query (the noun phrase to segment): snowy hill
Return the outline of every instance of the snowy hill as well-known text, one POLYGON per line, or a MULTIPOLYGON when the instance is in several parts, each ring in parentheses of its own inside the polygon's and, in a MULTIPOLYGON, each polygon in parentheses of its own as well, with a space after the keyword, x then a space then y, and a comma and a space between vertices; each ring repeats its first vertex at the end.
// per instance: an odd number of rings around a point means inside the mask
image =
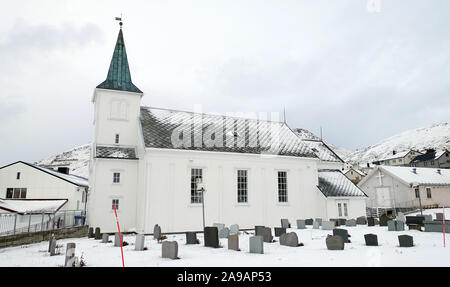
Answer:
POLYGON ((420 128, 409 130, 385 139, 376 144, 360 150, 358 150, 342 158, 347 162, 364 164, 368 162, 385 158, 392 155, 392 151, 400 152, 412 149, 420 151, 423 151, 428 148, 432 148, 436 150, 450 149, 450 122, 442 122, 444 123, 435 124, 428 127, 420 128))
POLYGON ((91 144, 87 144, 72 149, 46 159, 34 163, 42 167, 50 168, 65 167, 69 167, 69 173, 75 175, 83 177, 88 178, 89 173, 89 169, 88 165, 89 163, 91 144))

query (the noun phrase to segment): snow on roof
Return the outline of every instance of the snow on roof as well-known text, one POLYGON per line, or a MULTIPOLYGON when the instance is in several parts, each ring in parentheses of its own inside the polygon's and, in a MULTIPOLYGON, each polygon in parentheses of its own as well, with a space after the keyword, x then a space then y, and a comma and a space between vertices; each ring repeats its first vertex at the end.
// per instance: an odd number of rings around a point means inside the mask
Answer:
POLYGON ((302 142, 308 146, 320 160, 327 161, 338 162, 342 163, 344 161, 332 151, 332 149, 327 146, 323 141, 311 140, 302 140, 302 142))
POLYGON ((43 171, 51 174, 57 177, 61 178, 74 184, 79 186, 88 187, 88 179, 74 175, 66 174, 50 169, 41 167, 40 166, 32 165, 34 167, 43 171))
POLYGON ((66 199, 50 199, 46 200, 28 199, 18 200, 20 199, 0 199, 0 208, 8 211, 22 214, 27 213, 53 213, 59 210, 68 200, 66 199))
POLYGON ((379 169, 383 170, 392 175, 398 178, 404 182, 408 184, 413 184, 417 183, 423 185, 450 185, 450 169, 423 168, 416 168, 416 173, 413 172, 413 167, 382 166, 379 166, 379 169), (441 170, 439 175, 438 170, 441 170))
POLYGON ((392 159, 402 158, 406 156, 410 151, 411 150, 406 150, 408 151, 399 152, 394 155, 392 155, 388 157, 383 158, 377 161, 389 160, 392 159))
POLYGON ((350 168, 350 169, 343 170, 342 173, 345 174, 351 170, 354 171, 362 176, 366 176, 366 174, 364 172, 354 168, 350 168))
POLYGON ((363 197, 368 196, 360 189, 341 172, 342 171, 336 170, 322 169, 318 171, 319 182, 318 189, 327 197, 363 197))

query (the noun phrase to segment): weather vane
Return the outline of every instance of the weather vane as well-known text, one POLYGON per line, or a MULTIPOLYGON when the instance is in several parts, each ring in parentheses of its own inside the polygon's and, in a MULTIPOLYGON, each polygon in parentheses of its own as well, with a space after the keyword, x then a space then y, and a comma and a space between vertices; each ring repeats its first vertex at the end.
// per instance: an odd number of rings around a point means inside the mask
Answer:
POLYGON ((116 22, 117 21, 121 21, 119 23, 121 29, 123 24, 122 19, 122 13, 120 17, 115 17, 116 22))

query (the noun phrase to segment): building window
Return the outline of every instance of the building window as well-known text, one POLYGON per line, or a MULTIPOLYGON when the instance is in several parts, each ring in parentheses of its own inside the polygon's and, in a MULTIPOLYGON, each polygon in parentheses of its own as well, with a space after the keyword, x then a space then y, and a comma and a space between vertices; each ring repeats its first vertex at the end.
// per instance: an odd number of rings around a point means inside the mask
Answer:
POLYGON ((434 165, 435 164, 434 160, 431 160, 431 165, 434 165))
POLYGON ((116 210, 119 210, 119 199, 113 199, 112 202, 112 210, 114 210, 114 206, 116 210))
POLYGON ((419 198, 420 194, 419 188, 416 188, 415 191, 415 197, 418 198, 419 198))
POLYGON ((247 170, 238 170, 237 173, 237 186, 238 202, 241 203, 247 203, 248 201, 248 183, 247 170))
POLYGON ((427 198, 430 198, 428 199, 432 198, 431 193, 431 188, 426 188, 427 194, 427 198))
POLYGON ((343 203, 344 209, 344 216, 348 216, 347 203, 343 203))
POLYGON ((202 203, 202 197, 201 192, 197 191, 197 181, 201 181, 203 180, 202 173, 202 169, 198 169, 194 168, 192 169, 191 170, 191 203, 202 203))
POLYGON ((119 144, 119 136, 120 138, 119 134, 116 134, 115 137, 115 144, 119 144))
POLYGON ((113 183, 120 183, 120 173, 116 172, 114 172, 113 175, 113 183))
POLYGON ((341 203, 338 203, 338 212, 340 218, 342 215, 342 208, 341 203))
POLYGON ((281 202, 288 202, 287 185, 287 172, 285 171, 278 171, 278 201, 281 202))
POLYGON ((7 188, 6 192, 6 196, 7 200, 9 198, 13 198, 13 188, 7 188))
POLYGON ((17 178, 19 181, 21 174, 20 172, 19 172, 17 172, 16 180, 17 178))

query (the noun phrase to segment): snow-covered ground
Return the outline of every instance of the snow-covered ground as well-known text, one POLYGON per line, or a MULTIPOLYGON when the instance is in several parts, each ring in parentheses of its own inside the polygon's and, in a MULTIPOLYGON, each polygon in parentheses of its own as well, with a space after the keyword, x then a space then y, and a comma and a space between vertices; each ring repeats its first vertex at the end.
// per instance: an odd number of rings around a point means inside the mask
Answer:
MULTIPOLYGON (((240 252, 227 250, 227 239, 220 239, 223 248, 216 249, 203 246, 203 235, 198 233, 201 245, 185 245, 185 234, 169 235, 167 240, 177 240, 179 245, 179 260, 161 259, 161 246, 150 236, 146 236, 146 251, 134 251, 135 235, 124 236, 124 241, 131 244, 124 247, 125 266, 184 266, 188 267, 199 266, 309 266, 444 266, 450 267, 450 236, 446 233, 447 247, 443 249, 443 234, 408 230, 401 232, 388 232, 386 227, 369 227, 360 225, 356 227, 342 227, 349 231, 351 243, 345 244, 345 251, 328 251, 325 244, 325 238, 331 231, 309 229, 303 230, 291 229, 287 231, 298 233, 300 243, 305 243, 303 247, 292 247, 280 246, 277 238, 275 243, 264 243, 264 254, 249 254, 249 238, 252 234, 241 234, 240 239, 240 252), (413 235, 415 247, 410 248, 399 248, 398 236, 403 234, 413 235), (373 233, 378 235, 379 247, 373 247, 365 246, 364 237, 366 233, 373 233)), ((36 244, 0 249, 0 266, 61 266, 64 262, 64 249, 67 242, 76 242, 76 256, 82 255, 88 266, 121 266, 121 252, 119 247, 114 247, 112 243, 102 244, 100 240, 84 238, 69 239, 58 240, 57 244, 65 246, 61 250, 61 255, 50 257, 46 251, 48 247, 48 242, 43 242, 36 244)), ((442 210, 426 210, 424 214, 433 214, 442 210)), ((450 211, 446 211, 446 218, 450 218, 450 211)), ((110 240, 114 240, 114 236, 110 236, 110 240)))

